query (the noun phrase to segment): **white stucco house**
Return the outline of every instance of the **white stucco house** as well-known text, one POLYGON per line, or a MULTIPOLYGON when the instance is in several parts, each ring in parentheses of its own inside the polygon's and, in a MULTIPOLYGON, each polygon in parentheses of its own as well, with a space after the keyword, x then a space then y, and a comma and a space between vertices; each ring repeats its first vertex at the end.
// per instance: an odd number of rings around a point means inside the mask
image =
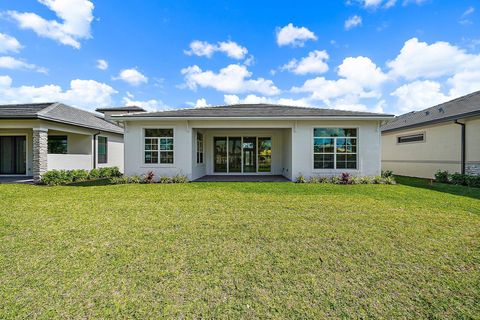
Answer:
MULTIPOLYGON (((42 174, 48 170, 57 169, 87 169, 116 166, 123 170, 123 128, 115 122, 107 120, 102 116, 60 103, 34 103, 30 104, 0 105, 0 177, 5 176, 33 177, 34 181, 39 181, 42 174)), ((128 113, 126 109, 121 113, 128 113)))
POLYGON ((225 175, 280 175, 292 180, 299 175, 310 176, 331 176, 346 172, 360 176, 372 176, 380 174, 381 164, 381 142, 380 125, 394 116, 385 114, 287 106, 267 104, 246 104, 188 109, 181 109, 157 112, 136 113, 111 116, 124 125, 125 175, 141 175, 153 170, 156 176, 182 174, 193 180, 206 176, 225 175))

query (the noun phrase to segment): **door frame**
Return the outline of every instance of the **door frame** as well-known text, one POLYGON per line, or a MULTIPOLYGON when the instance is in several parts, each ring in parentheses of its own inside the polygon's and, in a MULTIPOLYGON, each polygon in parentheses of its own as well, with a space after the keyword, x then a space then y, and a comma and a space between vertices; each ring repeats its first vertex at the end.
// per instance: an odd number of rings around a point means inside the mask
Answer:
MULTIPOLYGON (((269 172, 258 172, 258 138, 270 138, 272 146, 271 149, 273 154, 274 150, 273 145, 273 134, 264 134, 260 135, 256 134, 243 134, 215 135, 215 134, 211 136, 213 149, 212 152, 212 174, 215 175, 273 175, 273 164, 271 163, 269 172), (244 137, 255 137, 256 141, 256 172, 244 172, 244 166, 243 168, 244 160, 243 145, 243 141, 244 137), (229 161, 228 142, 230 137, 241 138, 241 172, 229 172, 229 161), (215 172, 215 138, 227 138, 227 144, 226 148, 227 152, 227 158, 226 162, 227 166, 227 172, 215 172)), ((273 159, 272 155, 271 157, 272 161, 273 159)))
POLYGON ((22 132, 24 133, 7 132, 9 133, 0 133, 0 136, 14 136, 12 137, 19 136, 24 136, 25 138, 25 174, 1 174, 0 172, 0 177, 19 176, 28 176, 29 150, 29 141, 28 137, 29 137, 28 133, 22 132))

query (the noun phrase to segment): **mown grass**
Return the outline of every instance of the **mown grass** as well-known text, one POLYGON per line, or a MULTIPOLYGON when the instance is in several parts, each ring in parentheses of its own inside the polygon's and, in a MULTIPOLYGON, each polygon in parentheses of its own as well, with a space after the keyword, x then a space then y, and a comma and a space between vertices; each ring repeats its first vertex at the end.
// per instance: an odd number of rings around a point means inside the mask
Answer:
POLYGON ((135 185, 40 187, 24 185, 0 185, 0 318, 178 318, 391 318, 479 318, 480 311, 480 190, 456 188, 457 192, 431 188, 424 181, 403 180, 410 185, 301 185, 289 183, 196 183, 181 185, 135 185))

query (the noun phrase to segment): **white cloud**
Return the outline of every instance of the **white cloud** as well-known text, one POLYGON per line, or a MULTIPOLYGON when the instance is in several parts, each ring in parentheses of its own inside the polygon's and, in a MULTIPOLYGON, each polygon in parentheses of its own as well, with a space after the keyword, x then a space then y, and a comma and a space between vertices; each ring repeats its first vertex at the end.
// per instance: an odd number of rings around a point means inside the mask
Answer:
POLYGON ((146 100, 142 100, 134 99, 134 97, 131 93, 127 92, 126 94, 127 95, 122 98, 122 101, 123 105, 128 106, 137 106, 142 108, 148 111, 167 110, 171 108, 167 107, 161 100, 154 99, 146 100))
POLYGON ((6 34, 2 33, 0 33, 0 53, 13 52, 18 52, 22 47, 22 46, 19 41, 15 38, 6 34))
POLYGON ((9 56, 3 56, 1 57, 0 58, 0 68, 15 70, 31 70, 42 73, 47 73, 48 71, 47 69, 43 67, 39 67, 33 64, 30 64, 22 60, 9 56))
POLYGON ((185 50, 184 53, 190 55, 204 56, 209 58, 212 57, 215 52, 221 52, 225 53, 228 57, 239 60, 244 58, 248 52, 247 48, 244 47, 232 41, 228 41, 218 42, 217 44, 213 44, 203 41, 195 40, 190 43, 190 50, 185 50))
POLYGON ((447 42, 440 41, 429 45, 425 42, 420 42, 417 38, 413 38, 405 42, 405 43, 399 55, 393 60, 386 63, 391 69, 392 76, 399 76, 408 80, 412 80, 420 78, 436 78, 456 73, 473 69, 480 69, 480 55, 474 55, 466 53, 465 51, 447 42))
POLYGON ((8 15, 14 19, 18 24, 20 28, 33 30, 39 36, 52 39, 62 44, 71 46, 75 48, 80 48, 80 44, 79 40, 83 39, 87 39, 91 37, 90 25, 93 20, 93 14, 94 4, 89 0, 37 0, 42 4, 46 6, 56 14, 62 21, 52 20, 47 20, 33 12, 27 12, 7 11, 8 15))
POLYGON ((327 72, 329 68, 326 62, 329 58, 328 53, 324 50, 316 50, 309 53, 308 56, 303 58, 299 62, 296 58, 291 60, 286 64, 279 69, 282 70, 288 70, 296 74, 302 75, 310 73, 323 73, 327 72))
POLYGON ((93 109, 102 106, 108 106, 112 104, 112 97, 117 91, 108 85, 94 80, 82 80, 78 79, 70 81, 70 89, 64 90, 58 85, 51 84, 37 87, 35 86, 22 86, 16 87, 12 86, 12 79, 8 76, 0 76, 0 103, 23 103, 53 101, 58 101, 87 109, 93 109))
POLYGON ((356 14, 345 21, 344 26, 346 30, 349 30, 356 27, 360 26, 362 23, 362 18, 356 14))
POLYGON ((468 71, 460 72, 454 75, 446 81, 450 87, 449 94, 452 99, 466 94, 471 93, 480 89, 480 69, 468 71))
POLYGON ((338 75, 345 78, 355 82, 360 85, 367 88, 375 88, 379 86, 387 80, 387 75, 368 58, 366 57, 360 56, 355 58, 351 57, 345 58, 342 63, 338 68, 338 75))
POLYGON ((300 47, 304 46, 305 42, 309 40, 317 40, 316 36, 313 32, 308 29, 304 27, 297 27, 291 23, 281 28, 277 28, 276 36, 277 38, 277 42, 278 46, 284 46, 289 45, 295 47, 297 46, 300 47))
POLYGON ((276 87, 272 81, 263 78, 251 79, 252 73, 248 71, 245 65, 232 64, 222 69, 217 73, 209 70, 207 71, 202 71, 202 69, 196 65, 182 69, 181 73, 185 76, 186 86, 194 91, 198 86, 203 87, 210 87, 222 92, 231 93, 238 93, 255 92, 267 95, 274 95, 280 93, 280 90, 276 87))
POLYGON ((462 17, 466 17, 474 13, 475 12, 475 8, 474 7, 470 7, 466 9, 462 15, 462 17))
POLYGON ((310 105, 306 99, 301 99, 279 98, 275 98, 269 97, 259 96, 252 94, 250 94, 243 98, 236 95, 224 95, 224 103, 228 105, 241 104, 275 104, 295 106, 302 106, 306 107, 310 105))
MULTIPOLYGON (((397 2, 397 0, 357 0, 363 7, 376 9, 377 8, 383 8, 387 9, 393 7, 397 2)), ((411 3, 419 5, 424 3, 427 0, 403 0, 402 2, 403 6, 405 6, 411 3)))
POLYGON ((98 59, 97 62, 96 68, 100 69, 101 70, 107 70, 109 66, 107 61, 103 59, 98 59))
POLYGON ((113 78, 115 80, 122 80, 129 84, 133 86, 137 86, 143 83, 147 83, 148 82, 148 78, 137 70, 138 69, 132 68, 130 69, 125 69, 120 72, 118 76, 113 78))
POLYGON ((192 105, 196 108, 202 108, 210 106, 210 104, 208 104, 205 98, 199 98, 201 99, 197 99, 197 101, 192 105))
POLYGON ((401 86, 390 94, 398 98, 397 105, 398 109, 402 114, 410 111, 422 109, 447 101, 449 98, 442 93, 440 83, 429 80, 417 81, 407 84, 401 86))

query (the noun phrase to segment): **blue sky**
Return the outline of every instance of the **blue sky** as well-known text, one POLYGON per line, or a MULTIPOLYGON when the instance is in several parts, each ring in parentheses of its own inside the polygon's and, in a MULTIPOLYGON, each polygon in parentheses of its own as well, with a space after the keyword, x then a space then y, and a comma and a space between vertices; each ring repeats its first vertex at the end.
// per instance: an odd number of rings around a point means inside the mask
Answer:
POLYGON ((139 105, 152 110, 238 103, 263 102, 392 113, 398 114, 423 108, 480 89, 480 1, 398 0, 301 1, 212 1, 16 0, 0 2, 0 103, 13 103, 57 100, 91 110, 101 106, 139 105))

